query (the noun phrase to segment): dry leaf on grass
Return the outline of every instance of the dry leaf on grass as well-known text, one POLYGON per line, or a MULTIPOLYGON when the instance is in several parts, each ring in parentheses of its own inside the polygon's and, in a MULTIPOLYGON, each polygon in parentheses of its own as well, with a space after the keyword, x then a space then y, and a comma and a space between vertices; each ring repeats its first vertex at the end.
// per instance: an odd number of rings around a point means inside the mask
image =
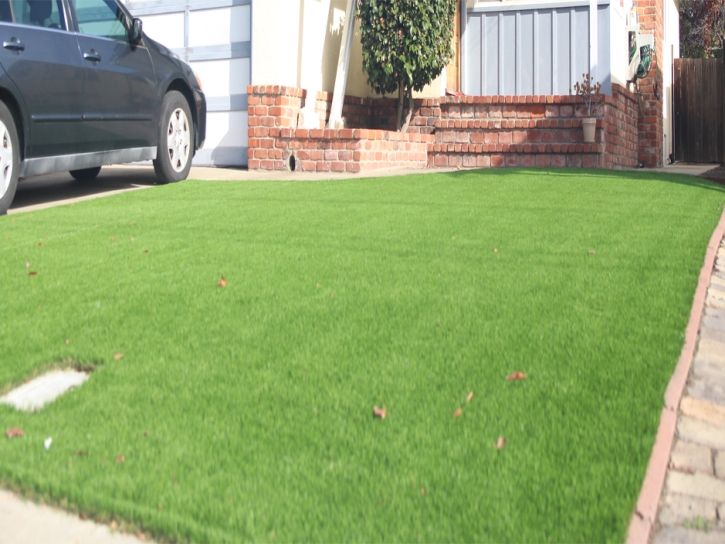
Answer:
POLYGON ((117 353, 113 355, 114 360, 119 360, 123 358, 123 354, 121 353, 117 353))
POLYGON ((496 248, 494 248, 493 252, 496 253, 498 252, 498 249, 496 248))
POLYGON ((86 457, 89 455, 87 450, 77 450, 79 451, 75 451, 74 454, 76 456, 82 457, 86 457))
POLYGON ((24 436, 24 432, 22 429, 18 428, 8 428, 5 433, 7 438, 20 437, 24 436))
POLYGON ((378 417, 382 419, 386 419, 387 412, 386 408, 380 408, 376 406, 375 405, 373 411, 374 417, 378 417))
POLYGON ((595 250, 589 250, 589 254, 594 254, 596 253, 595 250))
POLYGON ((121 464, 125 462, 125 457, 123 454, 116 456, 116 463, 117 463, 121 464))
POLYGON ((525 379, 527 375, 523 372, 517 371, 507 376, 506 379, 509 381, 521 380, 525 379))
POLYGON ((30 271, 28 275, 29 276, 36 276, 37 274, 37 272, 35 271, 30 271))
POLYGON ((69 343, 69 339, 65 339, 65 344, 68 345, 69 343))
POLYGON ((115 236, 112 236, 111 238, 111 242, 115 242, 115 236))
POLYGON ((425 490, 422 486, 420 489, 420 492, 421 496, 425 496, 425 490))
POLYGON ((500 436, 496 444, 496 448, 498 449, 502 449, 506 444, 506 439, 502 436, 500 436))
POLYGON ((470 402, 472 399, 474 395, 474 393, 472 390, 468 395, 466 399, 466 402, 470 402))
POLYGON ((25 266, 27 269, 30 265, 30 264, 29 262, 25 262, 25 266))
POLYGON ((135 240, 132 236, 130 239, 130 242, 134 242, 135 240))
POLYGON ((148 251, 147 249, 143 251, 144 254, 148 254, 149 253, 149 249, 148 251))
POLYGON ((44 243, 40 242, 39 241, 38 246, 42 246, 41 247, 44 245, 42 244, 44 243))
POLYGON ((462 415, 463 412, 461 408, 459 408, 453 412, 453 417, 456 418, 462 415))
POLYGON ((226 287, 227 283, 225 278, 223 275, 220 280, 217 284, 218 287, 226 287))

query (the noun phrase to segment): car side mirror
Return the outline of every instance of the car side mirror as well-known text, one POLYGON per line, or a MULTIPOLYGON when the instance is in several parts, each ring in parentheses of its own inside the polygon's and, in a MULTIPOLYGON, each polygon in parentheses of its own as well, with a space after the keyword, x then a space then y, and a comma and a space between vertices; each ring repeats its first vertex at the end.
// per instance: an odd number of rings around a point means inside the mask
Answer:
POLYGON ((134 45, 141 43, 143 35, 143 25, 142 20, 138 18, 134 18, 129 32, 130 43, 134 45))

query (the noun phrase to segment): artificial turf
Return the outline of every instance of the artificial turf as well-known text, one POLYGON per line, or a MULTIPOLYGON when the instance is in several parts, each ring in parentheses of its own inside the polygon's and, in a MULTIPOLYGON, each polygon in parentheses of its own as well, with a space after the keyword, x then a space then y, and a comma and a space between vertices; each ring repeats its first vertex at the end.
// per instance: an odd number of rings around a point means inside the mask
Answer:
POLYGON ((696 178, 649 173, 566 170, 496 170, 326 182, 187 182, 41 211, 0 218, 0 389, 6 390, 42 369, 79 362, 96 366, 88 383, 32 416, 0 405, 0 427, 22 427, 24 437, 0 440, 0 482, 98 518, 130 522, 158 538, 186 541, 373 541, 616 542, 624 539, 659 423, 663 392, 677 360, 706 246, 725 203, 723 187, 696 178), (386 419, 373 418, 373 405, 386 407, 386 419), (514 371, 526 372, 525 380, 505 380, 514 371), (494 447, 500 435, 506 438, 505 448, 494 447))

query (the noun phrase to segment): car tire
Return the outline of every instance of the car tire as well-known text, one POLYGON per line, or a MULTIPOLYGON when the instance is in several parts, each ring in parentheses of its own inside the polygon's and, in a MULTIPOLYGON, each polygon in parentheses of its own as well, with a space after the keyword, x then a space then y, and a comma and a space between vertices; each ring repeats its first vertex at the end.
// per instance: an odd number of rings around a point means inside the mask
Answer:
POLYGON ((159 127, 157 157, 153 162, 154 169, 160 183, 169 183, 181 181, 188 177, 194 152, 194 128, 193 119, 187 102, 184 96, 178 91, 169 91, 165 96, 162 103, 159 127))
POLYGON ((6 105, 0 101, 0 215, 6 214, 14 198, 18 182, 18 176, 20 163, 19 142, 17 131, 13 117, 6 105))
POLYGON ((92 167, 94 168, 89 168, 77 170, 73 170, 69 172, 72 177, 76 180, 82 182, 86 182, 94 180, 99 174, 101 170, 101 167, 92 167))

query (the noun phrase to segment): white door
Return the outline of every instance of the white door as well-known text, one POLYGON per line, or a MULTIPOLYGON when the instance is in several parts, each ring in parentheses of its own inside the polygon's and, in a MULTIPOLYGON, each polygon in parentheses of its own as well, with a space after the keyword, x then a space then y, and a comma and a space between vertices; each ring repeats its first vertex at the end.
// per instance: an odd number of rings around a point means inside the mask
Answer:
POLYGON ((144 31, 148 36, 170 48, 191 65, 201 78, 208 105, 206 141, 203 149, 198 151, 193 161, 194 165, 243 166, 247 164, 248 133, 247 88, 251 80, 251 0, 126 0, 126 4, 133 15, 142 19, 144 31))

